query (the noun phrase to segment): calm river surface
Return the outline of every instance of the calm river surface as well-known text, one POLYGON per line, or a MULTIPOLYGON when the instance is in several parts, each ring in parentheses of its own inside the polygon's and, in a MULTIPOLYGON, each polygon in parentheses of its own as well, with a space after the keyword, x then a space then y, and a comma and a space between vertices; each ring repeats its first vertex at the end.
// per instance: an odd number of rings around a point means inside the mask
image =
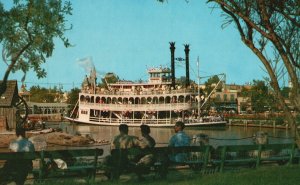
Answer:
MULTIPOLYGON (((269 137, 269 143, 284 143, 293 141, 291 138, 292 136, 289 130, 283 129, 262 128, 256 127, 230 126, 223 128, 214 128, 206 129, 197 127, 190 128, 186 128, 185 131, 192 139, 192 135, 201 134, 205 134, 209 136, 209 144, 215 147, 220 145, 241 144, 250 144, 253 142, 252 137, 256 132, 261 131, 267 132, 269 137)), ((113 137, 119 133, 118 128, 119 127, 107 126, 81 125, 69 123, 60 123, 59 126, 65 132, 73 134, 78 133, 78 134, 91 136, 94 140, 102 140, 111 141, 113 137)), ((169 139, 174 133, 174 128, 151 128, 151 132, 150 134, 156 141, 158 146, 164 146, 168 144, 169 139)), ((129 127, 129 134, 134 135, 139 137, 141 136, 139 127, 129 127)))
MULTIPOLYGON (((293 141, 293 136, 289 130, 285 129, 262 128, 256 127, 232 126, 226 126, 228 127, 216 128, 206 128, 194 127, 186 128, 185 131, 191 138, 197 134, 204 134, 208 135, 209 139, 209 144, 215 148, 221 145, 233 145, 252 144, 253 142, 252 136, 259 131, 263 131, 268 133, 269 143, 288 143, 293 141)), ((92 138, 97 141, 108 141, 110 142, 115 135, 119 134, 118 127, 114 126, 104 126, 86 125, 82 125, 66 122, 57 123, 51 122, 46 123, 46 127, 59 128, 65 132, 71 134, 79 134, 83 136, 88 136, 92 138)), ((151 132, 150 134, 156 141, 156 146, 166 146, 171 136, 174 135, 174 128, 151 128, 151 132)), ((48 146, 46 150, 64 149, 87 148, 104 148, 104 156, 110 153, 110 143, 103 144, 97 143, 92 145, 78 146, 61 146, 63 145, 48 146)), ((139 137, 141 136, 140 129, 139 127, 129 127, 129 134, 139 137)), ((2 150, 6 151, 8 148, 3 148, 2 150)))

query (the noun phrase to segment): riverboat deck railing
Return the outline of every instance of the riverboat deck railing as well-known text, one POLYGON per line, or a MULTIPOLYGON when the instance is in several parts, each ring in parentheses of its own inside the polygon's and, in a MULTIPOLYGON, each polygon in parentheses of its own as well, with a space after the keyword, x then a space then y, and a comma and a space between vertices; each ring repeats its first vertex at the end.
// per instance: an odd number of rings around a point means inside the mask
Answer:
POLYGON ((251 126, 261 127, 276 128, 283 128, 287 129, 289 128, 288 124, 284 122, 282 123, 277 123, 276 120, 272 119, 259 119, 261 120, 255 119, 235 119, 231 118, 230 120, 229 118, 229 125, 246 126, 246 127, 251 126))
POLYGON ((90 117, 90 121, 102 123, 107 123, 114 124, 118 123, 119 124, 123 123, 124 124, 136 124, 138 125, 143 124, 168 124, 175 123, 176 120, 170 119, 136 119, 129 119, 123 118, 125 119, 111 118, 104 118, 94 117, 90 117))
POLYGON ((174 110, 179 111, 191 109, 194 105, 190 103, 180 103, 160 104, 108 104, 94 103, 80 102, 81 107, 85 107, 86 106, 90 108, 91 109, 107 111, 118 111, 122 112, 135 111, 152 111, 150 112, 157 111, 161 111, 174 110))
POLYGON ((89 120, 93 122, 106 123, 115 123, 122 124, 120 123, 129 124, 139 124, 137 125, 144 124, 168 124, 175 124, 176 121, 184 121, 186 124, 206 122, 218 122, 223 121, 221 117, 205 117, 200 120, 196 119, 188 119, 184 120, 181 118, 163 118, 159 119, 153 118, 132 119, 124 118, 118 119, 120 118, 106 118, 91 116, 89 120))
MULTIPOLYGON (((108 90, 102 91, 97 91, 96 94, 99 95, 156 95, 173 94, 187 94, 185 93, 198 94, 197 89, 185 89, 167 90, 160 90, 154 89, 152 90, 134 91, 106 91, 108 90)), ((85 93, 90 95, 90 94, 89 90, 82 90, 81 94, 82 93, 85 93)))

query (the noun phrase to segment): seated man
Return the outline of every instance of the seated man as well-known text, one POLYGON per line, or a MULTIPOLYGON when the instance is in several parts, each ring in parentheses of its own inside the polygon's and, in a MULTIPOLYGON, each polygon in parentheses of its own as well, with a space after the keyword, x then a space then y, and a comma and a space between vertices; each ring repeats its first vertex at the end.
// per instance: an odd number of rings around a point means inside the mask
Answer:
POLYGON ((121 124, 119 127, 119 132, 121 133, 114 137, 111 143, 111 148, 113 153, 105 159, 104 164, 112 167, 112 169, 108 169, 105 173, 105 175, 109 177, 107 178, 117 179, 123 170, 127 168, 129 164, 130 161, 134 160, 135 156, 128 156, 122 149, 135 148, 133 147, 141 148, 145 148, 146 146, 145 144, 140 141, 137 137, 128 135, 128 126, 125 124, 121 124), (112 150, 114 149, 120 149, 122 150, 112 150))
MULTIPOLYGON (((169 141, 169 145, 167 146, 172 147, 189 146, 190 144, 190 137, 182 130, 185 128, 185 124, 183 122, 179 121, 175 123, 175 128, 174 126, 175 132, 176 134, 171 137, 169 141)), ((172 155, 170 156, 170 160, 176 162, 182 162, 186 160, 187 156, 187 154, 183 153, 177 153, 179 154, 172 155)))
MULTIPOLYGON (((25 160, 9 160, 5 162, 4 166, 0 175, 0 183, 3 183, 13 181, 18 185, 23 185, 29 172, 32 170, 32 160, 28 160, 24 159, 25 160)), ((35 150, 33 143, 26 138, 25 135, 25 129, 20 127, 16 127, 16 133, 17 139, 11 142, 8 148, 14 152, 34 152, 35 150)))
MULTIPOLYGON (((154 155, 150 153, 142 153, 144 154, 140 156, 137 163, 136 164, 136 170, 135 168, 136 173, 138 176, 139 180, 143 180, 144 179, 142 175, 145 174, 147 174, 150 169, 151 164, 153 164, 154 160, 154 155)), ((154 139, 149 135, 150 133, 150 128, 148 125, 144 125, 144 124, 140 126, 141 130, 142 137, 140 139, 141 142, 143 143, 142 146, 148 148, 154 148, 154 147, 156 143, 154 139)))
POLYGON ((139 140, 136 136, 132 136, 128 135, 128 126, 125 124, 120 124, 119 129, 120 134, 119 134, 116 136, 114 138, 111 144, 111 149, 125 149, 135 147, 139 147, 141 146, 141 142, 139 140))

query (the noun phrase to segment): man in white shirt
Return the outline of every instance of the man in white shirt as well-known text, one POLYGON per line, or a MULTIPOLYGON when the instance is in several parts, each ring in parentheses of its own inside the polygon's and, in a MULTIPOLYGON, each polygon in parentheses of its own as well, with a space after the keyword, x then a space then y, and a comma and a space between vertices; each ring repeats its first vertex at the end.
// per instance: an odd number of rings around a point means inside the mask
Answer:
MULTIPOLYGON (((23 160, 7 160, 4 165, 4 166, 0 175, 0 182, 6 182, 13 181, 18 185, 23 185, 29 172, 32 170, 32 160, 25 159, 23 160)), ((20 127, 16 127, 16 133, 17 139, 13 140, 9 145, 9 149, 14 152, 34 152, 35 150, 33 143, 26 138, 25 133, 25 129, 20 127)))

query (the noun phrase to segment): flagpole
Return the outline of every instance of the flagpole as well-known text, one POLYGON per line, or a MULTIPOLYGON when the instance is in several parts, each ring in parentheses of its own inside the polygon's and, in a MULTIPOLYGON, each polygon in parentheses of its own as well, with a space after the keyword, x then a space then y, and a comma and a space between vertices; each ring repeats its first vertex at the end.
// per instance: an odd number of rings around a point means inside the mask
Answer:
POLYGON ((199 96, 198 103, 198 121, 200 121, 200 118, 201 112, 200 108, 201 104, 200 106, 201 102, 200 87, 200 79, 199 72, 200 74, 199 69, 199 55, 197 58, 197 71, 198 85, 198 98, 199 96))

